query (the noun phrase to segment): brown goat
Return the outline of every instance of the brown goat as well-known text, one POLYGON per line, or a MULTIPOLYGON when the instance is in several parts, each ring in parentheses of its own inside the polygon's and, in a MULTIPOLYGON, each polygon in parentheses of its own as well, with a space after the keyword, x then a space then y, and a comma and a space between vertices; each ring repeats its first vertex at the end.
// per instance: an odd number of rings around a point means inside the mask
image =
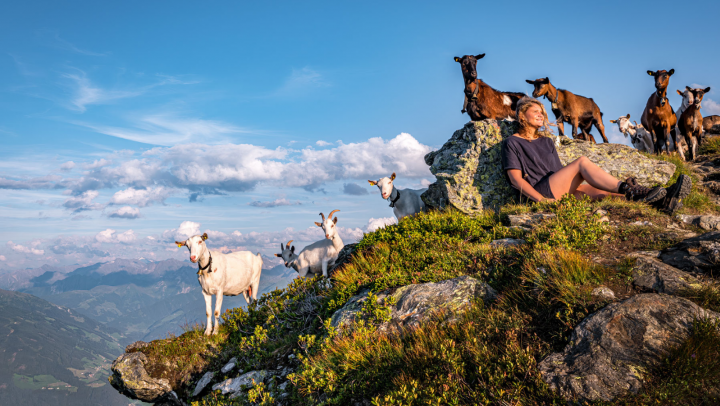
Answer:
POLYGON ((483 58, 486 54, 480 54, 475 56, 470 55, 466 55, 461 58, 457 57, 453 58, 456 62, 460 63, 464 81, 464 86, 465 100, 462 112, 467 112, 473 122, 485 119, 498 119, 514 118, 517 102, 525 95, 521 93, 499 91, 494 89, 481 80, 477 78, 476 64, 478 60, 483 58))
POLYGON ((720 134, 720 115, 712 115, 704 117, 703 122, 703 127, 704 133, 713 134, 720 134))
POLYGON ((691 160, 695 160, 697 156, 697 152, 698 146, 702 144, 703 126, 703 118, 700 111, 701 103, 705 93, 711 91, 710 87, 703 89, 694 89, 686 86, 688 92, 692 93, 692 101, 679 118, 678 127, 681 133, 684 137, 691 153, 691 160))
POLYGON ((674 74, 674 68, 669 71, 659 70, 655 72, 648 70, 647 74, 654 77, 656 90, 649 98, 641 118, 641 123, 650 133, 654 141, 654 151, 657 155, 661 154, 663 143, 669 155, 670 153, 669 137, 672 136, 675 144, 677 146, 677 138, 675 130, 677 119, 667 97, 667 90, 670 76, 674 74))
POLYGON ((556 118, 560 135, 564 135, 564 122, 570 123, 572 127, 572 134, 573 138, 582 139, 589 141, 596 142, 590 131, 594 124, 600 133, 605 143, 609 142, 604 133, 604 126, 602 120, 602 113, 593 99, 578 95, 566 90, 554 88, 547 77, 531 81, 533 80, 526 80, 527 83, 534 85, 533 97, 537 98, 544 97, 551 102, 552 110, 556 118), (579 127, 581 131, 581 135, 576 134, 579 127))

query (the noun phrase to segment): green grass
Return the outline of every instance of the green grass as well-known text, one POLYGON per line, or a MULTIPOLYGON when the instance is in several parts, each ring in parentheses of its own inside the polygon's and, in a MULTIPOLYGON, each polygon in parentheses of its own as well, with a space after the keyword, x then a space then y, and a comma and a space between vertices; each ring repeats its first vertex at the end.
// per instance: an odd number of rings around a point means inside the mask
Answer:
POLYGON ((679 214, 686 213, 691 214, 700 213, 704 214, 715 213, 720 213, 720 207, 713 203, 706 191, 699 186, 700 179, 692 170, 689 162, 683 161, 678 156, 673 156, 663 155, 657 156, 653 154, 644 154, 645 156, 653 159, 667 161, 676 165, 676 169, 673 175, 665 186, 675 183, 680 175, 683 174, 690 176, 693 182, 693 186, 690 194, 687 198, 683 200, 683 209, 679 210, 679 214))
POLYGON ((707 155, 716 154, 720 153, 720 136, 715 136, 713 137, 708 137, 704 139, 702 144, 699 149, 699 154, 703 155, 707 155))
MULTIPOLYGON (((600 266, 590 259, 599 239, 614 238, 614 233, 591 212, 600 207, 621 210, 636 208, 643 215, 659 217, 664 215, 633 203, 609 201, 596 203, 569 197, 556 202, 526 207, 511 206, 499 214, 489 213, 473 218, 453 210, 424 213, 364 236, 349 262, 336 271, 331 284, 319 278, 296 280, 285 289, 267 294, 246 309, 230 309, 224 314, 220 335, 208 338, 196 327, 181 336, 159 341, 142 350, 152 358, 176 365, 174 386, 181 396, 189 397, 193 385, 183 384, 182 376, 217 369, 232 356, 238 357, 239 372, 277 367, 294 353, 301 365, 289 378, 293 384, 289 404, 345 405, 364 400, 376 405, 481 404, 566 404, 548 389, 537 369, 537 363, 551 352, 563 349, 577 323, 608 303, 590 294, 596 286, 629 286, 632 261, 611 268, 600 266), (363 288, 378 292, 413 283, 435 282, 466 274, 484 281, 500 292, 494 303, 475 302, 453 324, 430 322, 404 334, 379 335, 375 328, 387 315, 382 304, 363 309, 368 316, 351 331, 339 332, 329 326, 330 316, 363 288), (503 215, 524 210, 548 210, 557 216, 523 235, 528 244, 502 249, 490 247, 491 240, 520 235, 502 224, 503 215)), ((232 401, 216 392, 195 400, 194 405, 273 404, 271 388, 277 383, 272 382, 232 401)), ((661 392, 675 402, 682 394, 678 387, 655 382, 649 391, 613 404, 639 403, 641 399, 659 399, 661 392)), ((711 308, 717 305, 717 292, 694 292, 711 308)), ((713 335, 703 335, 691 348, 704 348, 713 335)), ((671 353, 667 362, 676 362, 678 352, 671 353)))

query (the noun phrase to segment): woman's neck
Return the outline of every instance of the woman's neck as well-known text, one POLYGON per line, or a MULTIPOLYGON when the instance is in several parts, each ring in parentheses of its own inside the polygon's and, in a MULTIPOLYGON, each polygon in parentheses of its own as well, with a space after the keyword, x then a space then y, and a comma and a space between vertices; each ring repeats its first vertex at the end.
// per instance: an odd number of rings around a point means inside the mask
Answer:
POLYGON ((518 131, 517 135, 523 138, 530 140, 538 138, 537 133, 538 129, 530 126, 526 127, 524 127, 519 130, 521 131, 518 131))

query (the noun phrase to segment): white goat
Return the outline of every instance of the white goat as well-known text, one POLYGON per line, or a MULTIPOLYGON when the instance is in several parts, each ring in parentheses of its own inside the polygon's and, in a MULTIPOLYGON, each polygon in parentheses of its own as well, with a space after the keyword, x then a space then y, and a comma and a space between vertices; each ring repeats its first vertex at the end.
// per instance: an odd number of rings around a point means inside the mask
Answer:
POLYGON ((297 271, 300 277, 311 277, 316 274, 321 274, 327 278, 328 267, 334 265, 337 258, 344 246, 343 242, 337 232, 337 217, 333 219, 332 215, 340 210, 333 210, 325 219, 324 213, 319 213, 322 218, 322 223, 316 222, 314 223, 323 229, 326 238, 309 245, 304 248, 299 254, 295 254, 295 247, 290 245, 293 240, 291 240, 283 247, 281 242, 281 253, 274 255, 283 259, 286 267, 291 267, 297 271))
POLYGON ((630 137, 632 145, 638 150, 643 152, 652 153, 653 151, 653 143, 651 134, 640 124, 635 123, 635 125, 631 124, 629 119, 631 114, 627 114, 626 116, 622 116, 616 120, 610 120, 610 122, 618 124, 618 128, 625 137, 630 137))
POLYGON ((379 188, 383 199, 388 200, 398 221, 404 217, 416 214, 426 210, 426 207, 420 196, 428 189, 398 189, 394 187, 393 182, 397 175, 393 172, 390 178, 386 177, 381 178, 377 181, 368 180, 369 184, 379 188))
POLYGON ((224 295, 235 296, 242 293, 248 304, 253 300, 257 300, 257 296, 263 262, 260 253, 254 255, 248 251, 241 251, 225 254, 218 251, 210 251, 204 242, 208 237, 206 233, 201 236, 193 236, 182 242, 175 241, 178 247, 185 246, 190 250, 190 261, 199 265, 198 280, 202 288, 202 292, 205 300, 207 323, 204 335, 217 334, 219 326, 219 317, 224 295), (214 314, 214 329, 212 323, 211 315, 212 305, 212 295, 216 295, 216 304, 214 314))

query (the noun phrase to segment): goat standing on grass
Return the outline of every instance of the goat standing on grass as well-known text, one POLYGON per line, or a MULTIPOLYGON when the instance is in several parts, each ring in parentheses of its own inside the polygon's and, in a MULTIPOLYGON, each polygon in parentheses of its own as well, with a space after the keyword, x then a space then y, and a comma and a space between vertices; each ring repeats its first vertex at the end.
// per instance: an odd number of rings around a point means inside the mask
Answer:
POLYGON ((333 210, 326 219, 323 213, 320 214, 323 223, 315 222, 316 225, 322 228, 325 234, 325 239, 316 242, 305 247, 299 254, 295 254, 295 247, 290 245, 293 240, 290 240, 285 246, 281 243, 281 253, 274 255, 283 259, 286 267, 291 267, 297 271, 300 277, 311 277, 317 274, 321 274, 327 278, 328 276, 328 267, 334 265, 340 252, 344 246, 343 242, 338 233, 336 225, 338 218, 332 218, 333 214, 340 210, 333 210))
POLYGON ((205 335, 217 334, 219 327, 219 317, 224 295, 235 296, 242 293, 249 305, 252 300, 257 300, 257 294, 263 263, 260 253, 254 255, 248 251, 241 251, 225 254, 218 251, 210 251, 204 242, 209 238, 205 232, 202 236, 193 236, 182 242, 175 241, 178 247, 185 246, 190 250, 190 261, 199 265, 198 280, 202 288, 202 292, 205 300, 207 321, 205 335), (216 295, 216 304, 214 314, 214 329, 212 323, 211 315, 212 305, 212 295, 216 295))
POLYGON ((642 125, 635 122, 635 125, 631 124, 629 119, 631 114, 627 114, 627 116, 622 116, 616 120, 610 120, 610 123, 617 124, 620 131, 626 138, 629 136, 632 144, 636 149, 642 152, 651 153, 653 152, 653 141, 651 136, 642 125))
POLYGON ((682 113, 678 121, 679 135, 683 136, 689 148, 691 155, 691 160, 696 160, 698 152, 698 146, 702 143, 703 129, 703 118, 700 111, 701 107, 701 103, 705 93, 711 90, 710 86, 704 89, 699 88, 691 89, 688 85, 685 90, 692 95, 690 104, 682 113))
POLYGON ((390 178, 384 177, 376 181, 368 180, 369 184, 379 188, 383 199, 387 199, 391 202, 390 207, 392 207, 395 215, 398 221, 404 217, 416 214, 426 210, 426 206, 420 196, 428 189, 420 189, 416 190, 410 189, 398 189, 394 187, 393 182, 397 175, 393 172, 390 178))

